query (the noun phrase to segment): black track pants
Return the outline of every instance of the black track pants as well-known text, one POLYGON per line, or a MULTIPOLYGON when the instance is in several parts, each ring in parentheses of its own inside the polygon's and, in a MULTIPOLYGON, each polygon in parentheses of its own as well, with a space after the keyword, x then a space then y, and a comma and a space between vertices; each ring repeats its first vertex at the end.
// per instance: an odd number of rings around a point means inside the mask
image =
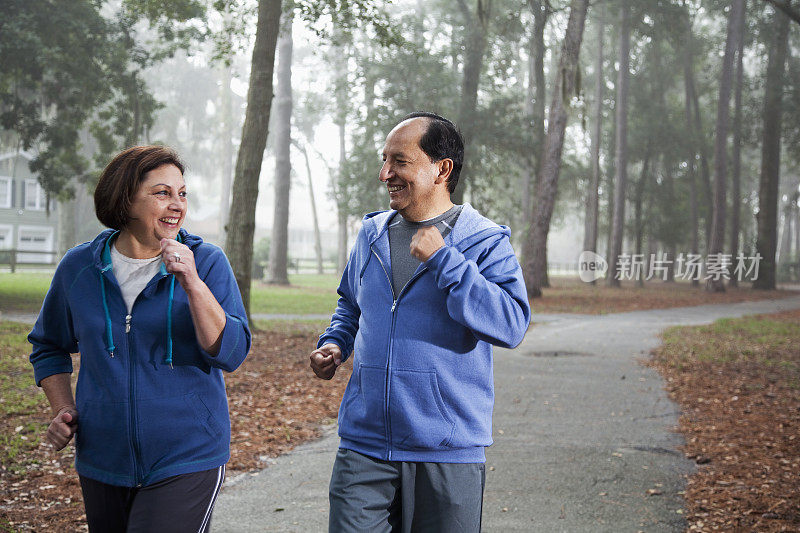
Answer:
POLYGON ((144 487, 122 487, 107 484, 81 476, 80 480, 90 533, 205 533, 209 531, 213 507, 224 479, 225 465, 210 470, 174 476, 144 487))

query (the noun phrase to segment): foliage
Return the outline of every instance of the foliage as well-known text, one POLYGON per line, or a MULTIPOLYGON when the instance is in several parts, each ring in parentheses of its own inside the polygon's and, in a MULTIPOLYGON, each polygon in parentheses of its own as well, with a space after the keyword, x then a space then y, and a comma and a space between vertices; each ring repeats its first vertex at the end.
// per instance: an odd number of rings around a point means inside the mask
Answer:
POLYGON ((72 196, 68 183, 75 176, 88 177, 91 166, 82 149, 86 139, 84 133, 88 127, 96 141, 98 152, 95 163, 98 167, 105 164, 109 153, 136 142, 152 124, 153 114, 158 106, 141 79, 141 70, 169 56, 199 37, 201 32, 189 22, 204 15, 204 5, 197 0, 141 1, 126 0, 109 16, 115 4, 91 0, 49 0, 45 3, 20 0, 8 0, 3 3, 3 18, 0 29, 0 127, 15 132, 23 149, 36 148, 36 157, 31 163, 31 170, 38 173, 43 187, 49 195, 72 196), (156 34, 153 39, 146 39, 148 30, 156 34))

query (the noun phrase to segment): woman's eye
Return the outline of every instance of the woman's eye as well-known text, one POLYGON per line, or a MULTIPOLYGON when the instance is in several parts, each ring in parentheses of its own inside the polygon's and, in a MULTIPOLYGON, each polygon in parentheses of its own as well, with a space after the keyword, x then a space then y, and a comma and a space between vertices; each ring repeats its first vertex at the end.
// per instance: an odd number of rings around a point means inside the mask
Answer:
POLYGON ((168 195, 168 192, 165 190, 160 190, 162 191, 158 191, 154 194, 159 195, 168 195))
POLYGON ((186 198, 187 196, 187 192, 185 191, 183 191, 179 193, 179 196, 182 198, 186 198))

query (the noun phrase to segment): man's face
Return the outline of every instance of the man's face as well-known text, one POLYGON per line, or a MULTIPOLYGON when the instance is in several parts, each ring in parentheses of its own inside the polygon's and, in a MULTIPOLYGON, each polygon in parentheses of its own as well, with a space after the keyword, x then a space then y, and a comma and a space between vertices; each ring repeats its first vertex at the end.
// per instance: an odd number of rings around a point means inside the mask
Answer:
POLYGON ((379 176, 380 181, 386 184, 390 200, 390 207, 400 212, 403 217, 409 220, 420 221, 437 214, 428 215, 438 201, 445 197, 449 200, 449 194, 446 189, 446 179, 440 176, 440 162, 431 162, 430 158, 420 147, 419 142, 427 128, 428 118, 414 118, 402 122, 391 131, 387 137, 382 154, 383 164, 379 176))

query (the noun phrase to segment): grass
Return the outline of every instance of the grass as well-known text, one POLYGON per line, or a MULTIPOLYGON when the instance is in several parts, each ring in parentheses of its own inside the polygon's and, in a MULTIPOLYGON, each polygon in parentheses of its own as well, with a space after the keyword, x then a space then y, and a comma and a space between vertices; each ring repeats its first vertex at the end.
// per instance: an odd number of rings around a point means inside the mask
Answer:
POLYGON ((26 273, 1 273, 0 278, 0 311, 7 312, 33 313, 38 312, 52 278, 52 274, 26 273))
POLYGON ((665 350, 672 354, 671 361, 675 364, 684 363, 694 359, 701 362, 727 363, 736 362, 754 362, 766 364, 794 365, 791 361, 771 360, 772 354, 800 344, 800 326, 790 322, 778 321, 762 315, 731 319, 721 319, 710 325, 690 328, 682 327, 669 328, 662 335, 665 345, 665 350))
MULTIPOLYGON (((742 301, 780 298, 799 294, 791 291, 757 291, 747 288, 730 288, 724 293, 708 293, 701 287, 695 288, 686 283, 647 282, 643 287, 637 287, 633 282, 624 283, 620 289, 609 288, 601 284, 594 286, 576 280, 554 277, 551 281, 551 287, 546 289, 543 297, 532 301, 533 311, 541 313, 566 313, 597 314, 709 304, 733 303, 742 301)), ((253 282, 251 288, 251 310, 252 314, 319 315, 330 315, 335 308, 338 297, 336 290, 340 278, 335 275, 297 274, 288 276, 291 284, 287 286, 271 285, 258 281, 253 282)), ((47 274, 20 273, 14 274, 0 273, 0 312, 12 313, 16 312, 37 313, 52 278, 47 274)))
POLYGON ((261 313, 270 314, 331 314, 335 308, 338 297, 336 290, 339 280, 336 275, 290 275, 290 286, 269 285, 259 281, 253 282, 251 289, 251 312, 255 314, 261 313))
MULTIPOLYGON (((251 312, 270 314, 331 314, 335 308, 338 297, 336 291, 339 280, 337 275, 289 275, 291 286, 268 285, 260 281, 254 281, 251 288, 251 312)), ((52 278, 50 274, 16 273, 1 273, 0 278, 0 312, 13 313, 38 313, 52 278)))
POLYGON ((35 386, 32 369, 28 360, 30 346, 26 338, 31 326, 10 322, 0 322, 0 429, 0 464, 13 471, 19 471, 27 465, 26 454, 38 447, 43 428, 43 421, 31 416, 39 413, 46 405, 46 399, 43 393, 35 386))

